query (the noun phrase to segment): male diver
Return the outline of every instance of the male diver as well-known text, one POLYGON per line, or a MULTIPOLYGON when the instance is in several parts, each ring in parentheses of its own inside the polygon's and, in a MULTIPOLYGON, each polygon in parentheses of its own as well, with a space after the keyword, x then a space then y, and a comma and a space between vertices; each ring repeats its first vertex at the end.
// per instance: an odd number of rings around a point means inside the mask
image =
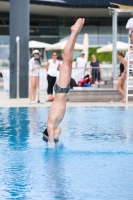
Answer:
POLYGON ((55 147, 55 143, 58 141, 58 137, 61 132, 61 131, 58 127, 59 124, 62 120, 64 116, 66 109, 66 102, 67 94, 70 89, 70 83, 72 67, 72 61, 74 48, 77 37, 82 28, 85 21, 85 19, 83 18, 79 18, 76 22, 71 28, 71 34, 66 45, 64 49, 63 62, 62 66, 60 70, 59 80, 57 82, 54 87, 55 93, 55 98, 51 106, 48 117, 47 123, 47 127, 44 132, 43 135, 43 140, 48 141, 48 146, 49 148, 53 148, 55 147))

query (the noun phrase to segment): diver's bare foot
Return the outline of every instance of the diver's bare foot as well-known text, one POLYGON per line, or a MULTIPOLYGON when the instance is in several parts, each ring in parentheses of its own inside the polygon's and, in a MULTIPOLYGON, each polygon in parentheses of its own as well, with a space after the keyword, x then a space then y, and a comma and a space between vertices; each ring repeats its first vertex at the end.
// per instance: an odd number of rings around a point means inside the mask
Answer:
POLYGON ((83 18, 79 18, 76 22, 71 28, 71 31, 74 32, 79 33, 81 30, 85 21, 85 19, 83 18))

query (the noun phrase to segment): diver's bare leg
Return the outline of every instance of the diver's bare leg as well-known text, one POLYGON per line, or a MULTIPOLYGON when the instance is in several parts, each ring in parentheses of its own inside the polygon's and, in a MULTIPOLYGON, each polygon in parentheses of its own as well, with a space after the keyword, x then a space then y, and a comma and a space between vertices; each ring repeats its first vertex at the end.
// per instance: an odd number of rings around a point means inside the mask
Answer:
POLYGON ((60 73, 59 79, 57 83, 61 88, 66 88, 70 82, 71 77, 72 63, 73 53, 76 40, 79 33, 82 28, 83 25, 85 21, 85 19, 79 18, 76 22, 71 28, 71 34, 66 45, 64 49, 63 55, 64 59, 63 57, 63 63, 61 68, 60 73))

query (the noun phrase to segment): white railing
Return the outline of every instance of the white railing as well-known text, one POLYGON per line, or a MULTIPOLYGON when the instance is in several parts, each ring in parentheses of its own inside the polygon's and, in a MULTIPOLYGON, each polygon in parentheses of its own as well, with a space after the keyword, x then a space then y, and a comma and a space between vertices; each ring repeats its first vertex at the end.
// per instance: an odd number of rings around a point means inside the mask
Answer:
POLYGON ((10 80, 9 73, 9 68, 2 68, 0 71, 2 73, 3 77, 3 86, 1 86, 1 89, 8 91, 9 91, 9 84, 10 80))
MULTIPOLYGON (((74 78, 77 84, 85 75, 89 74, 90 76, 90 69, 89 65, 86 69, 85 73, 84 70, 85 69, 77 68, 73 67, 72 70, 72 78, 74 78)), ((47 90, 47 85, 48 87, 47 80, 47 75, 45 67, 42 67, 40 70, 40 90, 42 90, 46 92, 47 90)), ((3 77, 4 87, 3 85, 3 90, 9 91, 10 76, 9 69, 10 68, 2 68, 0 71, 2 73, 3 77)), ((111 79, 112 77, 112 65, 108 65, 110 64, 106 65, 101 65, 102 74, 101 75, 101 79, 103 80, 107 79, 111 79)), ((58 71, 57 77, 59 77, 59 73, 58 71)), ((117 69, 118 71, 118 68, 117 69)))
MULTIPOLYGON (((100 76, 100 80, 111 79, 112 79, 112 68, 104 67, 98 68, 100 67, 94 67, 96 68, 92 69, 93 73, 94 71, 93 76, 93 80, 99 81, 98 80, 98 76, 100 76)), ((87 69, 85 70, 81 68, 73 68, 72 71, 72 78, 74 78, 77 84, 85 75, 89 75, 91 78, 92 76, 90 67, 87 67, 89 68, 85 68, 87 69)))

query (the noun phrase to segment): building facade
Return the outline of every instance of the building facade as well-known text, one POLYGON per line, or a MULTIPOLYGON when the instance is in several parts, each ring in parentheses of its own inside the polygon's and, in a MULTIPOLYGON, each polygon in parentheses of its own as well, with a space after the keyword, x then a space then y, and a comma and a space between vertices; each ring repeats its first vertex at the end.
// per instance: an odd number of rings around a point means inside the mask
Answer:
MULTIPOLYGON (((109 0, 102 1, 96 0, 30 0, 30 40, 35 40, 50 43, 54 43, 68 36, 70 32, 70 27, 75 21, 79 17, 86 17, 86 22, 82 31, 78 39, 78 42, 81 43, 83 42, 83 34, 88 32, 89 36, 89 46, 101 46, 112 42, 112 18, 109 14, 108 7, 111 5, 109 0)), ((2 45, 9 44, 9 16, 10 0, 0 0, 0 44, 2 45)), ((125 28, 126 22, 131 17, 128 13, 127 15, 123 14, 123 15, 118 16, 118 40, 125 42, 127 42, 127 32, 125 28)), ((129 5, 133 5, 133 0, 117 0, 117 4, 118 3, 129 5)))

